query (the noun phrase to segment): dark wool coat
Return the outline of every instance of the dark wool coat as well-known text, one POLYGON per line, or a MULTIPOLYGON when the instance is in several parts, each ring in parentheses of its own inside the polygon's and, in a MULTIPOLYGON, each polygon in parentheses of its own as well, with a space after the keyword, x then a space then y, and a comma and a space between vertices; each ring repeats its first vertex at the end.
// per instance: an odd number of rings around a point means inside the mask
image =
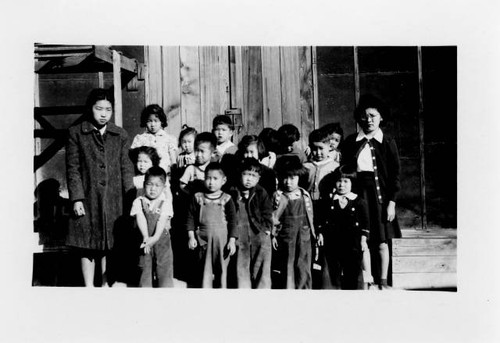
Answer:
POLYGON ((81 217, 77 217, 73 214, 70 220, 67 241, 67 245, 82 248, 97 250, 112 249, 114 242, 114 231, 120 229, 118 219, 124 215, 124 207, 125 195, 133 192, 133 167, 128 155, 128 136, 125 130, 109 122, 103 138, 90 122, 85 121, 74 126, 69 129, 69 137, 66 149, 67 181, 70 201, 73 203, 77 201, 83 201, 86 214, 81 217))

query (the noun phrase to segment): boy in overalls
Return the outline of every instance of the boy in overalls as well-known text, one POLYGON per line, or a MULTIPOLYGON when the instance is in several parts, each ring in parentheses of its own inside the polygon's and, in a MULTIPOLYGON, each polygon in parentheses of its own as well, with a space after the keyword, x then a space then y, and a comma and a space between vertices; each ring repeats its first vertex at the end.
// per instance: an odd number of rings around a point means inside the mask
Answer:
POLYGON ((144 182, 144 195, 139 197, 134 200, 130 214, 136 218, 137 225, 143 237, 143 241, 140 248, 144 250, 140 257, 139 266, 141 270, 141 275, 139 283, 140 287, 152 287, 154 276, 156 276, 158 287, 173 287, 173 257, 169 232, 170 226, 170 220, 173 214, 171 199, 167 199, 166 194, 164 191, 167 175, 161 167, 153 166, 146 172, 144 182))
POLYGON ((221 188, 226 181, 226 177, 219 162, 212 162, 205 168, 205 192, 199 192, 194 195, 188 210, 186 222, 189 238, 188 246, 192 250, 199 248, 199 261, 200 275, 199 282, 203 288, 227 288, 227 270, 229 259, 236 251, 236 240, 237 236, 235 207, 230 195, 223 192, 221 188))

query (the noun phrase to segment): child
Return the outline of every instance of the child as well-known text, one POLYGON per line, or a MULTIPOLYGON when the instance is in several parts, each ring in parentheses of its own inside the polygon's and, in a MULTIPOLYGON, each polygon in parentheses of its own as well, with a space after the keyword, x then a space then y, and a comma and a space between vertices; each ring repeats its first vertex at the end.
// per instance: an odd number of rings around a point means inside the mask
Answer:
POLYGON ((265 160, 270 156, 268 155, 266 156, 265 148, 261 140, 257 136, 253 135, 245 135, 241 140, 238 145, 238 149, 237 154, 239 159, 248 158, 252 158, 260 162, 262 166, 260 173, 259 171, 260 176, 259 185, 263 187, 267 192, 267 193, 272 195, 276 190, 276 184, 277 182, 275 173, 272 169, 267 166, 269 164, 265 160))
MULTIPOLYGON (((137 174, 133 179, 134 185, 139 192, 143 189, 144 182, 144 178, 146 173, 151 167, 155 166, 159 166, 160 158, 155 148, 147 146, 141 146, 130 151, 131 158, 135 163, 137 174)), ((142 193, 137 195, 143 195, 142 193)))
POLYGON ((356 122, 360 125, 361 131, 346 138, 343 144, 342 153, 342 164, 348 164, 356 167, 358 184, 358 194, 367 202, 369 213, 370 241, 369 239, 370 250, 378 252, 372 256, 372 261, 379 265, 376 269, 379 289, 389 289, 388 283, 390 256, 389 246, 391 239, 401 237, 401 231, 397 220, 395 208, 397 196, 400 188, 399 174, 400 166, 398 150, 394 139, 382 132, 380 128, 381 124, 388 115, 387 107, 377 98, 370 95, 363 95, 360 100, 354 114, 356 122))
POLYGON ((263 157, 260 161, 261 163, 269 168, 273 169, 276 162, 277 157, 276 153, 280 151, 279 135, 277 131, 271 128, 264 128, 258 136, 258 138, 262 143, 264 147, 263 153, 263 157))
POLYGON ((216 148, 216 138, 213 133, 203 132, 196 136, 195 143, 195 164, 189 165, 184 172, 180 180, 180 189, 186 193, 193 194, 203 190, 203 181, 205 178, 205 170, 210 162, 216 148))
POLYGON ((343 131, 339 123, 331 123, 324 125, 321 129, 326 131, 329 136, 330 144, 330 149, 328 157, 334 160, 335 162, 340 163, 341 155, 339 150, 339 146, 343 139, 343 131))
POLYGON ((206 167, 205 192, 198 192, 193 197, 187 213, 186 226, 189 238, 188 247, 192 250, 199 246, 200 258, 200 267, 201 287, 206 288, 227 288, 227 269, 229 258, 236 252, 236 241, 237 235, 235 207, 230 195, 221 191, 222 185, 227 181, 219 162, 213 162, 206 167))
POLYGON ((224 154, 234 154, 237 149, 233 142, 232 144, 231 138, 233 134, 234 127, 232 122, 229 116, 223 115, 217 115, 213 120, 213 128, 212 133, 216 136, 217 140, 216 152, 215 152, 213 160, 219 162, 224 154))
POLYGON ((306 156, 304 152, 299 146, 298 148, 298 142, 300 138, 300 134, 298 128, 291 124, 283 124, 278 130, 281 148, 281 154, 278 158, 285 156, 298 156, 301 164, 306 161, 306 156))
POLYGON ((153 104, 148 106, 141 112, 140 127, 146 127, 146 132, 136 135, 131 146, 132 149, 142 146, 150 146, 156 148, 161 159, 160 165, 168 174, 170 171, 170 167, 176 160, 177 141, 175 137, 165 132, 164 128, 168 126, 167 122, 167 118, 162 108, 159 105, 153 104))
POLYGON ((310 193, 314 203, 318 201, 320 197, 320 190, 323 185, 322 183, 325 176, 335 170, 339 165, 339 163, 328 157, 330 149, 330 138, 326 131, 320 129, 312 131, 309 136, 309 145, 311 152, 311 161, 304 163, 304 166, 307 170, 307 182, 305 182, 305 189, 310 193))
POLYGON ((143 239, 140 248, 144 250, 140 257, 139 266, 141 270, 140 287, 152 287, 154 275, 157 277, 158 287, 173 287, 173 259, 171 243, 169 232, 170 226, 170 220, 173 215, 172 207, 167 198, 164 191, 167 179, 166 173, 161 167, 153 166, 147 170, 144 179, 144 195, 137 197, 133 203, 130 215, 136 218, 136 222, 143 239))
POLYGON ((318 245, 324 247, 325 264, 323 268, 323 288, 348 289, 363 289, 361 281, 362 259, 363 251, 367 250, 367 239, 369 235, 368 218, 368 211, 365 201, 352 192, 352 185, 356 177, 355 171, 350 171, 345 165, 334 171, 335 189, 323 200, 323 211, 318 212, 322 225, 318 226, 318 245))
POLYGON ((270 273, 271 261, 271 241, 270 234, 273 226, 272 213, 272 202, 266 191, 258 184, 263 166, 255 158, 245 158, 239 168, 240 174, 236 204, 237 212, 238 240, 239 248, 237 254, 237 278, 238 288, 271 288, 271 277, 270 273))
POLYGON ((299 187, 299 178, 306 172, 297 156, 287 156, 279 159, 276 166, 281 189, 274 194, 274 205, 275 209, 273 215, 275 223, 272 241, 273 247, 276 251, 276 260, 275 264, 280 273, 281 288, 311 289, 312 285, 311 265, 312 261, 312 241, 311 237, 316 238, 313 223, 313 210, 311 197, 307 191, 299 187))
POLYGON ((177 168, 182 169, 186 168, 187 166, 195 163, 194 143, 197 133, 196 129, 193 128, 186 125, 184 125, 182 130, 179 136, 179 146, 181 150, 177 157, 177 168))
POLYGON ((67 180, 70 201, 72 202, 74 215, 70 218, 67 245, 79 248, 81 255, 81 263, 85 286, 89 287, 93 286, 96 263, 101 265, 102 285, 107 285, 106 258, 114 244, 114 234, 116 221, 124 214, 123 206, 127 193, 133 190, 133 168, 128 156, 128 139, 126 131, 109 121, 112 115, 114 100, 112 91, 101 89, 94 89, 89 94, 85 108, 84 121, 70 128, 66 152, 67 180))

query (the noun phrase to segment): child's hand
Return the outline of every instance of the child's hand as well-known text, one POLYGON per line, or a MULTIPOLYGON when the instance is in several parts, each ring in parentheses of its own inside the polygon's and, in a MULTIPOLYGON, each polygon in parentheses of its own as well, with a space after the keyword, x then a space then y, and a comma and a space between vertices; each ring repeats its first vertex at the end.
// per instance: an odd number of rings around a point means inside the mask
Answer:
POLYGON ((324 239, 322 234, 320 232, 318 235, 317 243, 319 247, 320 245, 320 247, 324 245, 324 239))
POLYGON ((74 214, 79 217, 85 215, 85 211, 84 206, 82 201, 78 201, 74 203, 73 208, 74 214))
POLYGON ((387 209, 387 219, 390 223, 391 222, 394 220, 395 216, 395 202, 390 200, 387 209))
POLYGON ((278 243, 276 237, 273 237, 272 240, 272 245, 274 250, 277 250, 278 246, 278 243))
POLYGON ((190 250, 194 250, 197 246, 197 241, 195 237, 190 237, 188 242, 188 246, 190 250))
POLYGON ((233 237, 231 237, 228 242, 227 247, 230 256, 231 256, 235 254, 236 250, 235 238, 233 237))
POLYGON ((310 156, 311 152, 311 150, 309 146, 307 146, 304 150, 305 155, 308 157, 310 156))
POLYGON ((362 252, 367 251, 368 251, 367 239, 366 236, 361 236, 361 248, 362 252))

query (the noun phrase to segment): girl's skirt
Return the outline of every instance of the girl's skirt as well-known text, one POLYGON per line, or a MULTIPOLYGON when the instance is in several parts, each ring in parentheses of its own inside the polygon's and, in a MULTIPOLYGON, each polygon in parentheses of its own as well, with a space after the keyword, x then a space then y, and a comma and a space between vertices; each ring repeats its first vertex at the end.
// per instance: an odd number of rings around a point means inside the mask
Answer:
MULTIPOLYGON (((373 172, 358 172, 357 177, 357 189, 358 195, 365 199, 368 207, 369 217, 370 237, 370 241, 372 244, 386 242, 393 238, 401 238, 401 232, 396 216, 391 223, 387 221, 387 209, 388 201, 384 200, 382 204, 378 200, 376 185, 373 172)), ((382 197, 384 197, 384 193, 382 189, 382 197)))

